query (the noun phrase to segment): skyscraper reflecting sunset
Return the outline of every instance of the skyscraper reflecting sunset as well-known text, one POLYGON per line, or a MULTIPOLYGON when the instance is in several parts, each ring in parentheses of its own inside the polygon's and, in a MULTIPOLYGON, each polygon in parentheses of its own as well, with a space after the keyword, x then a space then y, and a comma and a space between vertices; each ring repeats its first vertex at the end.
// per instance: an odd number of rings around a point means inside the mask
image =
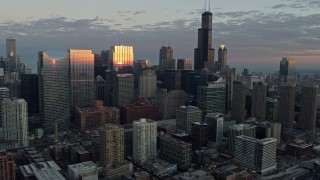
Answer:
POLYGON ((48 52, 41 51, 39 54, 39 68, 38 72, 39 76, 39 97, 41 117, 43 121, 46 134, 47 133, 54 133, 54 124, 57 123, 59 130, 65 130, 68 128, 70 119, 70 79, 69 58, 68 53, 63 51, 46 51, 48 52))
POLYGON ((133 46, 117 45, 113 46, 112 46, 109 53, 109 58, 111 62, 112 70, 116 72, 123 73, 132 73, 133 71, 134 57, 133 46))
POLYGON ((71 93, 71 107, 73 108, 77 106, 78 107, 88 107, 93 106, 95 97, 94 84, 94 55, 91 50, 80 50, 70 49, 69 51, 70 67, 70 71, 71 93))

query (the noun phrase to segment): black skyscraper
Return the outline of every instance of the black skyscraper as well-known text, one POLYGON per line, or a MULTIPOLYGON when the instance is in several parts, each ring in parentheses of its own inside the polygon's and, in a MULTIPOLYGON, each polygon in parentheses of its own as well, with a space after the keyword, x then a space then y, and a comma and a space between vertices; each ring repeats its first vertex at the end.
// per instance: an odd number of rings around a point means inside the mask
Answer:
POLYGON ((212 47, 212 13, 207 11, 202 14, 202 25, 200 29, 198 29, 198 46, 195 50, 194 55, 194 69, 197 70, 208 70, 209 72, 213 72, 214 70, 214 61, 215 51, 212 47))
POLYGON ((36 74, 22 74, 21 77, 21 98, 24 98, 28 103, 28 113, 30 114, 35 113, 39 113, 39 94, 38 75, 36 74))

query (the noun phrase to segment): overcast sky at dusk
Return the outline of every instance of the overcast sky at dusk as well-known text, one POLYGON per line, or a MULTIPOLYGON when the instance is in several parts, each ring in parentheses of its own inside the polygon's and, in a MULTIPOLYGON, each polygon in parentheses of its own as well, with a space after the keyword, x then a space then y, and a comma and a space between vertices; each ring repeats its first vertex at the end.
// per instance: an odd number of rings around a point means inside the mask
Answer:
MULTIPOLYGON (((197 30, 200 26, 201 14, 204 10, 204 0, 79 0, 1 0, 0 23, 0 55, 5 56, 5 38, 12 37, 17 40, 17 53, 21 55, 22 60, 34 70, 36 69, 37 51, 44 50, 91 49, 97 54, 115 44, 134 45, 135 59, 150 59, 154 64, 158 64, 159 50, 163 43, 169 42, 173 49, 175 58, 193 57, 193 52, 197 44, 197 30)), ((229 64, 245 64, 249 63, 258 64, 278 64, 282 57, 289 56, 296 57, 299 67, 305 67, 320 63, 320 0, 244 0, 240 1, 230 0, 216 0, 211 2, 211 10, 213 14, 213 43, 216 50, 220 44, 226 44, 228 51, 228 58, 229 64)))

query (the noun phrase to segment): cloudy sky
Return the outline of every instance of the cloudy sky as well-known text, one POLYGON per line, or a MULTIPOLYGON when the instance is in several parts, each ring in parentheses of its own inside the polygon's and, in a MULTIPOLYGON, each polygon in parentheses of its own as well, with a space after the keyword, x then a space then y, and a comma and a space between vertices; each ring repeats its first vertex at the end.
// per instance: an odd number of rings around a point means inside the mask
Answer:
MULTIPOLYGON (((71 48, 82 49, 92 49, 96 54, 114 44, 134 45, 135 59, 150 59, 154 64, 158 64, 159 48, 164 44, 169 44, 174 48, 174 58, 193 57, 193 52, 197 44, 197 29, 200 25, 201 14, 204 10, 205 0, 75 0, 1 0, 0 23, 0 55, 5 55, 5 38, 12 37, 17 39, 17 50, 23 61, 36 71, 37 52, 41 50, 66 50, 71 48)), ((282 57, 292 56, 297 59, 298 67, 313 67, 320 64, 320 0, 243 0, 239 1, 231 0, 212 0, 210 9, 213 13, 213 43, 216 50, 220 44, 226 44, 228 51, 228 61, 231 66, 242 65, 264 65, 260 67, 278 67, 278 63, 282 57)))

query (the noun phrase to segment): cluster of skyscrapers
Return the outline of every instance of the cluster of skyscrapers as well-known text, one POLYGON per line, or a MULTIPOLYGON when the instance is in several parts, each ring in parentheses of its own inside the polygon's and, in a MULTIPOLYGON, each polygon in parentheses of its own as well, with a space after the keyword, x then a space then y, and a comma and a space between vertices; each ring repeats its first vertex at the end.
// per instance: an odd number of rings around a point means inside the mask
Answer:
MULTIPOLYGON (((198 29, 198 42, 194 52, 194 59, 188 58, 174 58, 172 46, 162 46, 159 51, 159 66, 152 66, 148 59, 134 60, 134 46, 122 45, 114 45, 98 54, 94 54, 91 50, 70 49, 65 51, 38 51, 38 74, 32 74, 30 69, 20 61, 20 57, 16 53, 16 40, 7 38, 7 57, 0 59, 0 149, 11 149, 28 147, 33 135, 49 138, 54 134, 54 140, 50 147, 55 159, 60 161, 64 150, 58 150, 63 144, 59 144, 59 138, 70 130, 90 136, 91 131, 97 131, 98 140, 93 140, 97 145, 100 174, 108 178, 113 178, 134 172, 134 166, 155 168, 150 166, 158 161, 157 156, 166 161, 177 165, 169 168, 185 171, 194 163, 199 165, 208 164, 208 152, 220 153, 229 158, 234 157, 235 164, 254 170, 260 174, 272 171, 277 168, 276 155, 277 147, 281 140, 281 133, 295 129, 315 131, 318 106, 318 85, 298 83, 296 73, 296 62, 294 58, 283 58, 280 62, 279 74, 266 77, 257 73, 250 74, 246 69, 242 75, 236 73, 236 69, 228 66, 227 59, 227 49, 225 45, 219 45, 216 61, 212 38, 212 13, 207 11, 202 14, 201 28, 198 29)), ((85 165, 81 164, 70 166, 69 170, 73 172, 80 168, 90 167, 90 171, 98 168, 91 162, 85 165)), ((11 155, 0 152, 0 168, 2 162, 11 163, 11 155)), ((12 172, 8 170, 4 176, 0 175, 0 179, 10 179, 12 172)), ((79 174, 73 173, 72 178, 78 179, 79 174)), ((171 173, 157 172, 155 176, 171 173)), ((73 152, 83 148, 71 148, 73 152)), ((210 160, 218 158, 210 156, 210 160)))

